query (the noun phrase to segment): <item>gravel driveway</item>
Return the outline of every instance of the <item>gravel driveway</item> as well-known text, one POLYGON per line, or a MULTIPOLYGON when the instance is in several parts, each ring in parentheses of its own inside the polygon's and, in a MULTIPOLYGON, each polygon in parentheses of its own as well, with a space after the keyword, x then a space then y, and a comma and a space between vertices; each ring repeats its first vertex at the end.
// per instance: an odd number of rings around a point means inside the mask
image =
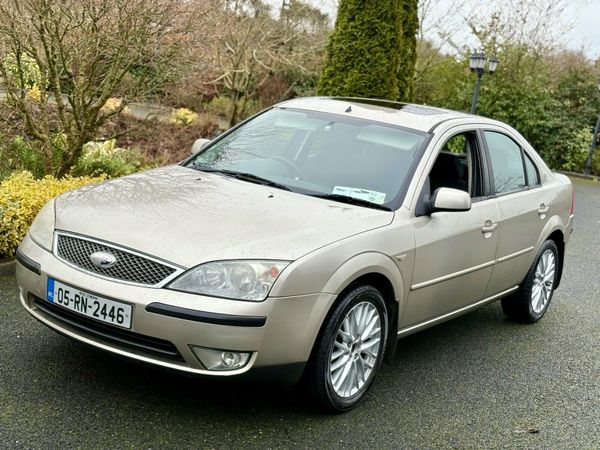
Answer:
POLYGON ((295 393, 264 387, 200 381, 138 365, 93 351, 59 336, 31 318, 18 304, 15 277, 0 277, 0 448, 98 448, 281 447, 426 448, 475 447, 600 448, 600 184, 576 183, 576 227, 568 250, 564 278, 543 321, 527 326, 511 323, 504 317, 498 303, 400 341, 396 359, 385 366, 365 403, 350 413, 334 416, 316 414, 295 393))

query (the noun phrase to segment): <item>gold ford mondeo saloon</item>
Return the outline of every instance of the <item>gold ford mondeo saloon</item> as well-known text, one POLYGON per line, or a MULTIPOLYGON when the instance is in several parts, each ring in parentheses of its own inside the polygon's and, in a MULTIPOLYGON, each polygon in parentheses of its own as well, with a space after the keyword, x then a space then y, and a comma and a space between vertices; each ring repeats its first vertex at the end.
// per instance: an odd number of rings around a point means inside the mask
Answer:
POLYGON ((436 108, 363 99, 307 98, 284 102, 257 115, 211 141, 199 141, 192 156, 182 163, 96 184, 61 195, 44 206, 17 252, 17 274, 22 304, 32 316, 63 335, 120 356, 186 373, 217 377, 252 377, 296 383, 301 380, 316 404, 333 411, 349 410, 363 399, 385 357, 393 356, 398 339, 499 299, 507 316, 521 322, 535 322, 543 316, 560 281, 565 248, 573 227, 573 188, 567 177, 553 173, 517 130, 497 121, 436 108))

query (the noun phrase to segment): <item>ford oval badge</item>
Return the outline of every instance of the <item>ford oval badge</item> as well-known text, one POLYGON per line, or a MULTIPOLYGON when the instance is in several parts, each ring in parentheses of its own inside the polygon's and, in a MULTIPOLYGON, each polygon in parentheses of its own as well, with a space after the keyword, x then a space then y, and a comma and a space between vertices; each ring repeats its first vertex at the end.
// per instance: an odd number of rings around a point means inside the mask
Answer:
POLYGON ((89 257, 91 262, 96 266, 100 268, 108 268, 112 266, 117 262, 117 258, 113 254, 102 251, 92 253, 89 257))

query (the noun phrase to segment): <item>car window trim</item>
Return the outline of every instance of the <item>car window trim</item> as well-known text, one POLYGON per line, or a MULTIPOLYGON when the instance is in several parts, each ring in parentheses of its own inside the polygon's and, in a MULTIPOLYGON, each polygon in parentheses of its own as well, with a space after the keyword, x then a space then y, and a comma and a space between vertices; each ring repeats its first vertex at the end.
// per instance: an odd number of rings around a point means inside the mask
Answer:
POLYGON ((406 173, 405 179, 397 195, 389 205, 393 212, 402 207, 411 183, 416 173, 418 167, 423 158, 430 143, 433 138, 433 134, 428 134, 425 138, 419 149, 416 150, 415 155, 411 164, 406 173))
POLYGON ((525 155, 522 147, 520 146, 519 145, 521 159, 523 170, 524 177, 525 181, 525 186, 528 187, 530 186, 529 179, 528 181, 529 175, 528 177, 527 169, 525 161, 525 155))
POLYGON ((489 150, 484 135, 484 129, 479 126, 476 130, 477 135, 479 144, 481 148, 480 152, 482 159, 482 166, 485 173, 483 174, 484 180, 484 193, 483 198, 493 198, 495 195, 495 185, 492 174, 491 163, 491 159, 489 154, 489 150))
POLYGON ((482 135, 481 128, 477 127, 473 129, 476 137, 478 155, 480 159, 482 183, 482 194, 479 198, 489 198, 492 192, 491 176, 489 164, 489 156, 487 152, 487 147, 482 135))

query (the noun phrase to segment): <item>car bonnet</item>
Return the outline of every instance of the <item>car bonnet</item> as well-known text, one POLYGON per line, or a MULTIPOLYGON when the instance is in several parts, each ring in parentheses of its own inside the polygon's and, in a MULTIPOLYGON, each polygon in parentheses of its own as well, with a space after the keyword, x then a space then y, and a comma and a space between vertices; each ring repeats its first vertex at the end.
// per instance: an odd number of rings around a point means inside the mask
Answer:
POLYGON ((349 236, 387 225, 392 221, 394 214, 390 212, 315 198, 279 189, 255 184, 212 173, 198 171, 180 166, 168 166, 85 187, 63 195, 56 200, 56 229, 79 234, 135 250, 186 267, 191 267, 206 261, 232 259, 271 259, 294 260, 316 249, 349 236))

